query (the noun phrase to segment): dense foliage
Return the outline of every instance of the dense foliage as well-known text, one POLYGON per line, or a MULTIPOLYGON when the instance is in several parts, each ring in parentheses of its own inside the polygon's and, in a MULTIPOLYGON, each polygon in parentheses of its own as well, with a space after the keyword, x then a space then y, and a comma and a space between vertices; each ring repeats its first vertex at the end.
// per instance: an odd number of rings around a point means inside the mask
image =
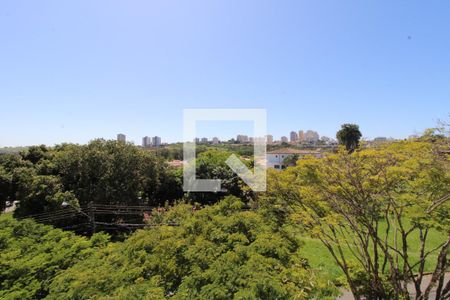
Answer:
POLYGON ((113 141, 96 140, 86 145, 63 144, 50 149, 44 146, 36 146, 30 147, 19 155, 8 154, 0 155, 0 184, 3 188, 0 197, 3 203, 8 200, 20 200, 15 215, 23 216, 61 209, 61 203, 65 201, 77 206, 85 206, 90 202, 106 204, 141 204, 155 205, 162 204, 167 200, 172 201, 182 196, 181 186, 173 172, 162 160, 148 152, 140 150, 131 144, 121 143, 113 141))
POLYGON ((17 221, 10 214, 0 216, 0 299, 41 299, 47 295, 54 276, 95 253, 108 242, 108 237, 103 234, 97 234, 88 239, 44 225, 38 224, 29 220, 17 221))
POLYGON ((230 196, 219 203, 199 211, 193 210, 192 205, 179 204, 165 212, 154 212, 149 221, 151 227, 136 232, 125 241, 105 245, 107 238, 103 235, 94 235, 90 240, 28 221, 15 221, 9 216, 0 218, 1 250, 1 277, 2 297, 8 299, 124 299, 255 299, 306 299, 316 296, 324 298, 333 296, 336 291, 332 286, 316 277, 301 254, 301 243, 287 230, 280 228, 270 221, 270 212, 243 210, 244 203, 237 198, 230 196), (167 226, 168 222, 180 224, 178 226, 167 226))
POLYGON ((63 202, 68 202, 75 206, 86 207, 89 203, 115 205, 140 205, 157 206, 172 203, 183 198, 192 202, 198 202, 202 204, 213 204, 226 195, 249 196, 241 180, 224 162, 231 153, 223 150, 202 150, 197 159, 197 177, 202 178, 214 178, 223 180, 223 191, 215 194, 207 193, 184 195, 182 189, 182 169, 171 168, 157 152, 140 148, 130 144, 113 141, 95 140, 86 145, 65 144, 50 148, 43 146, 32 146, 18 155, 12 154, 0 154, 0 201, 3 208, 6 201, 20 200, 20 203, 15 212, 16 216, 24 216, 59 210, 63 202))
MULTIPOLYGON (((226 195, 233 195, 241 198, 247 200, 251 199, 252 195, 248 188, 242 180, 226 163, 226 161, 232 153, 227 151, 212 149, 199 154, 196 160, 196 177, 200 179, 221 179, 221 190, 216 193, 207 192, 203 193, 193 193, 188 195, 189 199, 202 204, 211 204, 216 202, 226 195)), ((251 168, 252 162, 251 160, 243 160, 247 167, 251 168)))

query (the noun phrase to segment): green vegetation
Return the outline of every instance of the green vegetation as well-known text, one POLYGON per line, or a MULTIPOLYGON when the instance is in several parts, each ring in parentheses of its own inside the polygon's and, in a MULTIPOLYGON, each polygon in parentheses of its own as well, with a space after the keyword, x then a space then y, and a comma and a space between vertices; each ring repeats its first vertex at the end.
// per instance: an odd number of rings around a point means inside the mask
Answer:
POLYGON ((167 297, 174 299, 306 299, 316 296, 322 299, 336 295, 336 289, 328 282, 316 276, 309 268, 307 262, 302 256, 302 245, 294 235, 271 222, 267 211, 242 211, 244 203, 237 198, 229 196, 219 203, 199 211, 193 211, 191 205, 177 205, 163 213, 155 213, 151 219, 152 227, 136 232, 123 242, 107 243, 107 236, 100 234, 94 235, 90 240, 27 220, 18 222, 7 216, 0 217, 1 257, 0 273, 1 278, 2 298, 9 299, 163 299, 167 297), (171 221, 176 222, 181 226, 163 226, 171 221))
MULTIPOLYGON (((0 298, 7 299, 334 299, 342 287, 350 288, 356 299, 409 299, 407 284, 412 284, 417 299, 428 299, 432 290, 441 298, 450 297, 450 284, 443 279, 449 269, 450 233, 450 167, 448 134, 429 130, 423 137, 406 141, 380 144, 373 148, 360 148, 355 141, 322 158, 291 156, 286 161, 293 165, 284 171, 268 170, 268 190, 264 193, 253 193, 227 166, 225 161, 237 149, 229 150, 232 145, 200 146, 196 162, 197 178, 221 179, 224 190, 213 193, 182 193, 182 169, 170 168, 160 151, 144 149, 126 143, 98 140, 85 145, 64 144, 51 148, 36 145, 18 154, 0 154, 0 200, 3 207, 7 201, 21 200, 14 214, 0 215, 0 298), (82 207, 92 202, 99 204, 146 205, 159 207, 144 217, 148 226, 127 235, 113 232, 96 234, 88 238, 55 228, 80 221, 76 219, 53 222, 51 227, 26 219, 19 222, 16 218, 43 212, 59 213, 63 202, 82 207), (431 283, 423 286, 422 279, 426 272, 432 273, 431 283)), ((128 221, 120 216, 114 216, 100 221, 116 222, 128 221)), ((249 168, 254 161, 241 156, 249 168)))
POLYGON ((337 132, 336 137, 341 145, 344 145, 348 151, 352 151, 358 148, 360 139, 361 139, 362 135, 359 129, 359 126, 355 124, 344 124, 340 127, 342 128, 337 132))
POLYGON ((73 233, 55 229, 50 226, 42 225, 29 220, 19 221, 12 218, 11 214, 0 215, 0 299, 43 299, 47 294, 53 278, 62 271, 83 260, 95 253, 107 244, 109 238, 104 234, 96 234, 89 239, 77 236, 73 233))
MULTIPOLYGON (((345 282, 345 278, 343 273, 328 250, 319 239, 315 238, 299 233, 300 239, 303 244, 302 250, 303 255, 308 261, 312 268, 319 272, 321 278, 327 278, 330 280, 338 282, 345 282)), ((420 253, 418 245, 420 245, 420 239, 418 234, 408 236, 408 254, 412 261, 419 261, 420 253)), ((429 250, 439 246, 445 238, 445 234, 436 230, 430 230, 427 238, 428 242, 426 249, 429 250)), ((432 252, 425 261, 424 272, 434 272, 435 263, 438 257, 438 253, 432 252)), ((345 246, 343 248, 344 253, 354 265, 356 262, 352 257, 351 251, 345 246)), ((386 226, 386 222, 380 221, 381 237, 384 238, 383 232, 385 232, 386 226)), ((390 243, 393 243, 393 237, 390 237, 390 243)), ((416 266, 414 271, 418 272, 418 266, 416 266)), ((406 219, 404 223, 409 223, 406 219)))
POLYGON ((299 161, 296 167, 290 168, 284 172, 272 172, 269 181, 269 190, 265 198, 265 205, 282 208, 281 213, 311 237, 319 240, 327 250, 342 273, 356 299, 366 296, 373 298, 394 298, 409 299, 409 293, 405 283, 412 282, 417 295, 427 300, 433 286, 437 286, 437 295, 441 296, 450 293, 450 288, 444 286, 444 275, 449 266, 447 257, 450 247, 450 167, 448 155, 442 150, 448 147, 447 140, 441 138, 439 142, 399 142, 385 145, 375 149, 362 149, 350 153, 344 149, 323 159, 310 158, 299 161), (421 287, 422 279, 426 271, 432 271, 433 280, 425 288, 421 287))
POLYGON ((197 161, 197 173, 200 178, 219 178, 223 180, 225 192, 214 194, 208 193, 183 195, 182 186, 182 170, 170 168, 164 159, 154 153, 129 144, 113 141, 95 140, 86 145, 65 144, 50 148, 43 146, 33 146, 18 154, 8 154, 0 155, 0 198, 1 208, 5 206, 6 201, 21 200, 15 212, 16 217, 60 210, 64 201, 76 206, 86 207, 89 203, 115 205, 113 204, 160 206, 182 199, 203 204, 212 204, 228 194, 244 196, 242 181, 226 166, 225 161, 231 152, 214 149, 201 151, 197 161))

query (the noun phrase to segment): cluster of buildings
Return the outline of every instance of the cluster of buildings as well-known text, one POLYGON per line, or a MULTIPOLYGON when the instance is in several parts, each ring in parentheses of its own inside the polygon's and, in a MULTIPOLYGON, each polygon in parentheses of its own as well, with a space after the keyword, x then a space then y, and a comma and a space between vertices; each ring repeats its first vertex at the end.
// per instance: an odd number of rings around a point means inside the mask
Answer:
POLYGON ((210 141, 208 138, 204 137, 202 138, 195 138, 194 141, 197 144, 219 144, 220 142, 220 141, 217 137, 213 137, 210 141))
MULTIPOLYGON (((264 137, 259 138, 264 141, 269 145, 274 144, 290 143, 291 144, 315 144, 320 141, 326 144, 332 144, 336 142, 334 140, 324 136, 320 137, 316 131, 310 130, 305 131, 301 130, 299 132, 291 131, 289 137, 283 136, 278 140, 274 140, 274 136, 269 134, 264 137)), ((206 138, 208 137, 195 138, 194 142, 197 144, 214 144, 212 145, 223 143, 223 142, 228 143, 251 144, 255 142, 258 138, 242 134, 238 134, 234 140, 234 138, 227 141, 221 141, 218 137, 214 137, 211 139, 206 138)), ((142 138, 142 147, 146 148, 153 147, 160 147, 162 144, 161 137, 157 136, 150 137, 146 136, 142 138)), ((125 134, 119 133, 117 136, 117 140, 122 142, 126 142, 127 138, 125 134)))
POLYGON ((289 137, 283 136, 278 140, 274 140, 273 135, 266 135, 266 140, 267 144, 277 144, 281 143, 300 144, 315 144, 320 141, 326 144, 332 144, 337 142, 330 138, 324 136, 320 137, 320 136, 316 131, 310 130, 304 131, 300 130, 298 131, 291 131, 289 137))
MULTIPOLYGON (((335 140, 324 136, 320 137, 316 131, 310 130, 305 131, 301 130, 297 132, 295 131, 290 132, 289 137, 283 136, 278 140, 274 140, 274 136, 269 134, 265 136, 265 140, 268 145, 275 144, 287 143, 294 144, 315 144, 320 141, 324 144, 331 144, 335 143, 335 140)), ((231 139, 223 142, 228 143, 250 144, 254 143, 257 138, 242 134, 238 134, 235 139, 231 139)), ((209 139, 205 137, 201 138, 197 138, 193 141, 198 144, 216 144, 223 143, 216 137, 209 139)))
POLYGON ((291 131, 290 134, 290 142, 295 143, 307 142, 312 143, 318 142, 320 137, 318 133, 317 132, 312 130, 308 130, 305 132, 301 130, 297 132, 295 131, 291 131))
POLYGON ((146 148, 151 147, 157 147, 161 146, 161 137, 157 136, 151 137, 146 136, 142 138, 142 147, 146 148))
MULTIPOLYGON (((161 137, 157 136, 152 137, 146 136, 142 138, 142 147, 146 148, 153 147, 157 147, 161 146, 161 137)), ((127 142, 126 135, 124 134, 119 133, 121 134, 117 134, 117 141, 123 142, 127 142)))

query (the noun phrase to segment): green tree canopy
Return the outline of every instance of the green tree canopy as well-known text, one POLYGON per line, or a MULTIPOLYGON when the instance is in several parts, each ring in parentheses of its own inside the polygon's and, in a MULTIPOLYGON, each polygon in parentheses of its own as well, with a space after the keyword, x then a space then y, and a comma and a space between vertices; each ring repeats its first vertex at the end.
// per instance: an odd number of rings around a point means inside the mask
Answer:
POLYGON ((153 227, 137 232, 124 242, 111 245, 60 274, 51 282, 51 292, 48 299, 233 299, 306 299, 315 296, 325 297, 333 295, 334 289, 325 282, 321 282, 308 268, 307 262, 301 257, 301 245, 289 232, 275 227, 256 211, 242 211, 243 204, 239 199, 229 196, 218 204, 195 212, 190 205, 178 205, 166 212, 152 215, 150 221, 153 227), (163 226, 170 222, 180 226, 163 226))
POLYGON ((41 299, 47 296, 53 278, 62 271, 90 256, 101 247, 105 246, 109 238, 103 234, 96 234, 89 240, 83 237, 44 225, 38 224, 30 220, 18 221, 12 218, 11 214, 0 215, 0 299, 41 299))
POLYGON ((320 239, 344 273, 355 297, 359 299, 363 296, 371 298, 408 299, 407 283, 412 282, 418 299, 427 299, 434 285, 439 299, 450 296, 450 284, 445 285, 444 274, 449 267, 448 252, 450 248, 450 165, 448 155, 440 151, 440 145, 421 142, 399 142, 385 145, 377 149, 366 149, 351 153, 344 151, 319 159, 314 158, 301 160, 296 167, 272 174, 269 180, 269 192, 266 200, 271 207, 280 207, 279 212, 282 217, 291 217, 293 222, 306 230, 312 237, 320 239), (425 288, 421 285, 426 266, 432 271, 433 279, 425 288), (440 238, 432 243, 429 238, 432 232, 440 232, 440 238))
POLYGON ((359 126, 355 124, 344 124, 340 127, 342 128, 337 132, 336 137, 341 145, 344 145, 348 151, 352 151, 359 147, 359 141, 362 136, 362 135, 359 129, 359 126))
POLYGON ((61 209, 61 201, 69 201, 80 206, 85 207, 91 202, 98 204, 143 205, 156 206, 182 198, 183 194, 181 187, 181 173, 174 171, 160 158, 153 153, 127 143, 119 143, 115 141, 95 140, 86 145, 64 144, 51 148, 43 146, 36 146, 30 147, 19 155, 0 155, 0 184, 3 188, 0 194, 0 201, 4 204, 7 198, 18 199, 20 203, 15 213, 18 217, 61 209))

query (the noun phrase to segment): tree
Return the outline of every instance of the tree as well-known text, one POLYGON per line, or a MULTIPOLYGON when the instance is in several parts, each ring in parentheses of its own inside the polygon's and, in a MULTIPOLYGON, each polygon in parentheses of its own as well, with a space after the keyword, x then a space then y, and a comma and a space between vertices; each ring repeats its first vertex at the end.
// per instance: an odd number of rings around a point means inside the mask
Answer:
POLYGON ((50 226, 38 224, 30 220, 16 221, 10 214, 0 215, 0 299, 44 299, 47 295, 52 281, 57 274, 78 262, 85 259, 96 252, 107 244, 109 238, 104 234, 97 234, 88 239, 66 231, 55 229, 50 226))
POLYGON ((344 124, 340 127, 342 128, 337 132, 336 136, 340 144, 345 145, 346 149, 349 151, 354 151, 359 145, 359 141, 362 136, 362 135, 359 129, 359 126, 355 124, 344 124))
POLYGON ((299 159, 299 155, 297 154, 290 154, 292 155, 288 155, 283 161, 283 164, 289 166, 294 166, 299 159))
POLYGON ((356 299, 360 299, 364 296, 369 299, 409 299, 408 283, 412 281, 416 295, 414 299, 428 299, 432 288, 436 288, 437 300, 450 296, 450 282, 444 283, 445 273, 449 268, 448 252, 450 248, 450 166, 448 156, 437 151, 434 144, 419 142, 398 142, 376 149, 368 149, 350 153, 343 151, 322 159, 311 158, 299 161, 298 166, 281 173, 274 173, 270 181, 268 197, 279 199, 277 205, 283 207, 293 222, 302 228, 313 237, 319 239, 328 250, 346 277, 348 284, 356 299), (432 272, 431 281, 424 289, 422 284, 426 270, 432 272), (434 241, 429 237, 434 235, 434 241), (418 249, 417 255, 413 249, 418 249))
POLYGON ((12 190, 12 176, 6 171, 4 167, 0 165, 0 211, 3 211, 5 207, 6 203, 6 201, 12 201, 14 200, 12 190))
POLYGON ((36 214, 57 209, 60 209, 61 204, 54 201, 55 194, 62 192, 62 187, 59 178, 55 176, 43 175, 34 175, 31 180, 21 184, 23 184, 26 191, 26 195, 21 200, 15 212, 15 215, 24 216, 32 214, 36 214))
MULTIPOLYGON (((86 145, 62 144, 50 149, 44 146, 32 147, 18 155, 0 155, 0 187, 6 186, 0 192, 0 200, 3 206, 7 197, 19 200, 19 204, 14 215, 22 217, 35 214, 56 212, 61 211, 61 202, 68 202, 84 208, 91 203, 113 205, 145 205, 156 206, 182 198, 183 194, 180 174, 169 168, 162 158, 130 144, 113 141, 100 140, 93 141, 86 145)), ((111 215, 103 215, 99 221, 110 222, 128 217, 111 215)), ((52 223, 59 226, 64 224, 52 223)))
MULTIPOLYGON (((245 184, 240 178, 226 163, 226 161, 232 153, 228 151, 215 149, 212 149, 198 154, 196 161, 196 176, 200 179, 220 179, 222 190, 215 193, 210 192, 189 194, 189 199, 195 202, 198 202, 202 204, 212 204, 217 202, 226 195, 232 195, 240 197, 244 195, 243 188, 245 184)), ((251 160, 244 161, 249 168, 251 164, 251 160)))
POLYGON ((336 291, 326 282, 316 277, 300 254, 301 245, 289 232, 275 226, 257 211, 242 211, 244 203, 235 197, 229 195, 222 202, 195 212, 191 205, 181 204, 161 213, 157 212, 150 217, 152 227, 136 232, 123 243, 115 243, 58 275, 52 282, 48 299, 168 299, 309 299, 314 297, 322 299, 331 299, 336 291), (180 226, 165 226, 169 223, 176 223, 180 226))
POLYGON ((20 152, 20 154, 24 160, 30 161, 31 163, 35 164, 42 160, 43 159, 47 158, 49 154, 48 148, 44 145, 39 145, 41 146, 32 146, 27 149, 27 150, 20 152))

